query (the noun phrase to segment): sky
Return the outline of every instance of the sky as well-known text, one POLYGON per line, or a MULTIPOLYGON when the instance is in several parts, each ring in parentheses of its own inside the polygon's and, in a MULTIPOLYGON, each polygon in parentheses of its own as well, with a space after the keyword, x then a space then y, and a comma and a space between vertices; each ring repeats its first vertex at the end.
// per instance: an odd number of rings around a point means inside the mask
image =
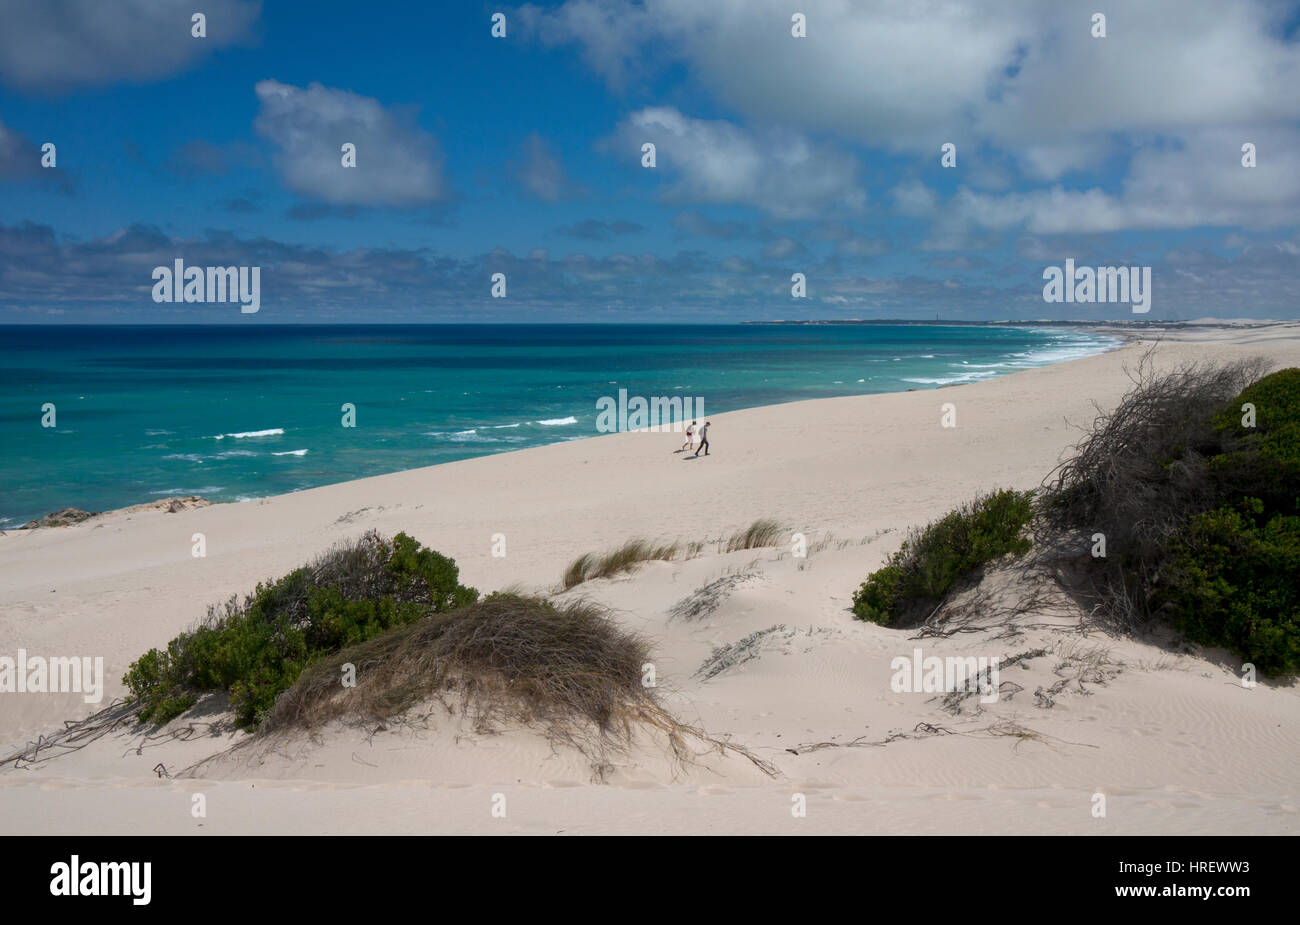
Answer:
POLYGON ((718 322, 787 319, 1091 319, 1300 318, 1300 3, 1265 0, 985 0, 578 0, 549 4, 211 0, 0 0, 0 323, 718 322), (1126 303, 1046 302, 1044 270, 1067 262, 1090 267, 1151 267, 1150 311, 1136 315, 1126 303), (260 310, 246 314, 236 304, 154 301, 155 267, 260 266, 260 310), (355 144, 356 167, 343 167, 342 145, 355 144), (195 8, 205 15, 205 36, 193 36, 195 8), (41 165, 45 144, 54 144, 54 166, 41 165), (504 274, 504 298, 492 293, 496 273, 504 274), (644 144, 654 144, 655 165, 643 164, 644 144))

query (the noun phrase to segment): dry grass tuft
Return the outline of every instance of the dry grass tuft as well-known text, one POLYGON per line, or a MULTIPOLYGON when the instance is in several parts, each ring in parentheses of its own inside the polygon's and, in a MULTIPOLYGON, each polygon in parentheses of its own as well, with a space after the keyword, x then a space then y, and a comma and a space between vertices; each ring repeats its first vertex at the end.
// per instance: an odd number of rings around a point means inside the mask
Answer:
POLYGON ((647 640, 616 625, 601 606, 583 599, 556 605, 542 598, 496 593, 479 603, 397 628, 364 643, 342 650, 311 666, 277 702, 264 728, 269 732, 295 728, 313 730, 335 719, 365 724, 390 722, 421 702, 438 699, 450 713, 458 709, 477 732, 490 733, 505 724, 540 726, 553 743, 571 745, 592 760, 594 768, 606 768, 608 754, 627 750, 638 728, 649 728, 665 735, 673 757, 680 762, 695 756, 688 742, 741 753, 766 770, 765 765, 742 749, 709 738, 700 730, 680 723, 657 702, 654 688, 642 685, 643 666, 651 660, 647 640), (356 666, 356 687, 344 688, 340 682, 344 663, 356 666))

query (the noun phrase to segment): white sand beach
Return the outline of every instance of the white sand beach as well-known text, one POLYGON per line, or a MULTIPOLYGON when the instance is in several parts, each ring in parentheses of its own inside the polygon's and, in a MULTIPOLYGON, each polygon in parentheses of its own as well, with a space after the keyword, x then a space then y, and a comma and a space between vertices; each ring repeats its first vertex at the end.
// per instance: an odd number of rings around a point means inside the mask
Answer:
MULTIPOLYGON (((710 456, 686 459, 679 434, 615 434, 359 480, 256 501, 183 510, 120 512, 65 526, 0 535, 0 653, 104 657, 104 705, 126 693, 120 680, 130 662, 194 624, 206 607, 301 565, 340 540, 373 529, 389 535, 404 531, 457 561, 463 581, 485 592, 510 587, 553 594, 572 558, 635 538, 708 542, 694 559, 648 563, 629 575, 589 582, 573 590, 612 607, 618 621, 650 637, 664 704, 677 716, 770 762, 771 776, 737 754, 705 754, 682 766, 647 734, 597 780, 589 761, 525 727, 478 734, 442 711, 425 723, 367 731, 348 727, 222 755, 243 733, 210 734, 211 715, 176 720, 195 729, 187 738, 128 731, 31 767, 0 767, 0 832, 27 833, 451 833, 1300 834, 1300 689, 1266 682, 1244 689, 1227 653, 1176 650, 1166 638, 1121 639, 1065 610, 1020 619, 1014 634, 996 619, 977 632, 929 640, 852 619, 852 591, 900 544, 903 533, 994 487, 1036 488, 1094 416, 1092 402, 1112 407, 1130 385, 1125 372, 1151 343, 1149 337, 1105 354, 944 389, 801 402, 714 415, 710 456), (1022 692, 954 714, 932 694, 892 692, 890 660, 923 645, 928 655, 1043 653, 1002 670, 1022 692), (806 536, 814 551, 799 560, 788 546, 723 553, 715 541, 767 516, 806 536), (670 615, 674 604, 727 574, 736 577, 714 610, 692 620, 670 615), (712 677, 699 670, 717 649, 746 641, 712 677), (956 428, 940 427, 943 403, 956 405, 956 428), (190 555, 195 533, 205 536, 206 558, 190 555), (190 813, 195 792, 206 796, 206 816, 190 813), (492 557, 495 534, 505 536, 506 556, 492 557), (1106 816, 1094 816, 1095 793, 1106 796, 1106 816), (791 814, 796 794, 806 800, 806 815, 791 814), (504 796, 504 818, 491 812, 497 794, 504 796), (179 771, 215 755, 189 777, 179 771)), ((1164 333, 1156 363, 1265 354, 1277 368, 1300 365, 1300 324, 1248 328, 1188 328, 1164 333)), ((0 746, 5 754, 96 710, 75 694, 0 694, 0 746)))

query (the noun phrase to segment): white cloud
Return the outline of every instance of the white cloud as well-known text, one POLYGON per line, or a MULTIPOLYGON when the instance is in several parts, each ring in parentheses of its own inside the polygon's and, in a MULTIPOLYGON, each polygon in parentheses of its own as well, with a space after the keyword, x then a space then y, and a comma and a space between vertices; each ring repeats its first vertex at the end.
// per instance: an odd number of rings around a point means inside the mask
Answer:
POLYGON ((639 164, 643 142, 655 143, 657 168, 674 178, 664 193, 668 199, 716 203, 740 203, 752 205, 780 218, 809 218, 829 208, 861 209, 866 195, 857 182, 858 162, 842 150, 816 144, 798 133, 773 128, 756 133, 724 120, 709 121, 690 118, 672 107, 649 107, 633 113, 619 125, 612 146, 631 163, 639 164))
POLYGON ((280 149, 273 159, 287 187, 320 202, 343 205, 413 206, 446 198, 442 153, 436 139, 416 126, 410 110, 391 111, 371 98, 313 83, 304 89, 265 79, 254 86, 261 106, 253 127, 280 149), (343 143, 356 145, 356 168, 344 168, 341 163, 343 143))
POLYGON ((897 211, 904 215, 915 217, 927 217, 933 215, 937 207, 937 194, 918 180, 907 180, 896 185, 891 192, 897 211))
POLYGON ((261 0, 205 0, 200 9, 206 16, 207 38, 198 39, 191 36, 191 16, 196 10, 194 0, 0 0, 0 80, 23 90, 60 91, 81 85, 100 85, 120 81, 140 82, 160 79, 182 71, 213 50, 251 39, 261 12, 261 0))
POLYGON ((557 9, 543 9, 527 3, 516 12, 522 30, 536 35, 544 44, 557 45, 576 40, 582 41, 584 58, 590 67, 618 87, 626 86, 630 70, 637 68, 639 44, 655 31, 654 15, 649 7, 598 0, 570 0, 557 9))
MULTIPOLYGON (((1057 184, 1051 188, 1004 194, 987 194, 963 187, 938 209, 939 224, 949 230, 977 227, 1000 230, 1022 227, 1031 233, 1090 233, 1140 229, 1184 229, 1202 226, 1278 227, 1295 223, 1300 212, 1300 130, 1281 129, 1244 132, 1232 128, 1200 131, 1178 144, 1145 146, 1133 153, 1128 174, 1117 193, 1095 188, 1074 191, 1057 184), (1240 146, 1247 140, 1257 145, 1257 167, 1242 167, 1240 146)), ((914 189, 898 199, 900 204, 923 197, 914 189)))
POLYGON ((831 130, 885 148, 928 150, 976 131, 983 137, 1006 144, 1041 147, 1032 155, 1048 166, 1055 142, 1114 131, 1178 130, 1235 121, 1250 125, 1300 117, 1300 46, 1280 36, 1287 8, 1270 0, 1145 0, 1114 11, 1104 40, 1089 35, 1094 0, 886 0, 865 4, 844 0, 806 0, 797 6, 808 18, 808 38, 791 38, 788 0, 643 0, 571 0, 553 11, 529 10, 528 27, 549 43, 578 42, 592 68, 612 80, 651 46, 680 58, 701 86, 749 118, 831 130))
MULTIPOLYGON (((1145 0, 1110 10, 1106 38, 1090 35, 1093 0, 885 0, 866 4, 843 0, 805 0, 796 7, 807 16, 808 38, 792 39, 787 0, 571 0, 552 11, 531 10, 528 26, 548 44, 577 43, 589 65, 612 82, 625 80, 632 66, 680 64, 694 85, 731 111, 755 134, 775 125, 792 132, 831 133, 869 148, 936 159, 942 142, 958 143, 968 187, 1011 188, 1014 184, 979 161, 1014 166, 1040 190, 1002 195, 964 193, 956 204, 970 221, 996 228, 1025 223, 1031 230, 1092 230, 1249 222, 1277 224, 1296 203, 1290 149, 1274 148, 1274 175, 1217 172, 1240 157, 1209 143, 1215 131, 1244 140, 1293 134, 1300 115, 1300 42, 1286 36, 1294 6, 1272 0, 1145 0), (1125 168, 1123 188, 1071 190, 1063 181, 1074 173, 1125 168)), ((924 189, 912 184, 894 190, 899 211, 923 217, 929 208, 924 189)), ((715 165, 681 189, 722 198, 728 188, 715 165)), ((741 158, 730 180, 738 184, 752 166, 741 158)))
POLYGON ((1025 0, 999 0, 979 5, 929 0, 863 4, 845 0, 807 0, 796 7, 807 15, 808 38, 795 40, 790 34, 791 5, 785 0, 647 0, 642 4, 616 0, 571 0, 552 12, 530 11, 525 24, 546 43, 577 42, 587 62, 615 86, 621 85, 629 68, 646 58, 647 45, 682 58, 699 84, 749 118, 827 129, 893 147, 939 144, 936 129, 954 127, 967 107, 979 104, 1021 42, 1032 36, 1034 26, 1019 12, 1031 5, 1025 0))

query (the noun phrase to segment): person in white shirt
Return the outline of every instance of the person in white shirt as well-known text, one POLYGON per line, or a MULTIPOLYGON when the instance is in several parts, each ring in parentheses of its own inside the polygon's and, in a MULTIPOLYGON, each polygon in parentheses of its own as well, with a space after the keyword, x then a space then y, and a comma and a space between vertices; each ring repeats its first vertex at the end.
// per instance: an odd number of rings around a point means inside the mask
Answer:
POLYGON ((686 427, 686 441, 680 449, 679 452, 682 450, 689 450, 694 448, 694 429, 697 421, 693 421, 686 427))

